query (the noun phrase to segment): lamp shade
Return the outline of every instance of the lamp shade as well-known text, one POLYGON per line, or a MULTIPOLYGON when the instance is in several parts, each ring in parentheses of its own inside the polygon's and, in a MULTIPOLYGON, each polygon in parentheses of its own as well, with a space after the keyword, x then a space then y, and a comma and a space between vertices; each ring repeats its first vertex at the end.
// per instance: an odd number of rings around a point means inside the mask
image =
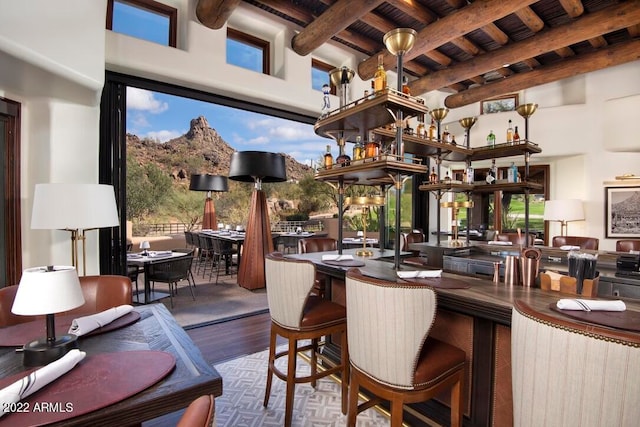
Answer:
POLYGON ((84 304, 84 299, 76 269, 70 266, 55 266, 51 267, 37 267, 24 270, 19 285, 11 311, 19 315, 37 315, 52 314, 71 310, 84 304))
POLYGON ((203 174, 192 174, 190 177, 190 184, 189 189, 193 191, 203 191, 226 192, 228 191, 228 181, 227 177, 219 175, 203 174))
POLYGON ((283 154, 258 151, 233 152, 230 163, 229 179, 244 182, 253 182, 258 179, 265 183, 272 182, 281 182, 286 181, 286 172, 285 159, 283 154))
POLYGON ((545 201, 544 220, 553 221, 578 221, 584 219, 584 210, 582 201, 578 199, 567 199, 563 200, 549 200, 545 201))
POLYGON ((44 184, 36 184, 35 189, 31 223, 31 229, 87 229, 119 226, 119 221, 113 186, 109 185, 95 184, 46 183, 44 184))

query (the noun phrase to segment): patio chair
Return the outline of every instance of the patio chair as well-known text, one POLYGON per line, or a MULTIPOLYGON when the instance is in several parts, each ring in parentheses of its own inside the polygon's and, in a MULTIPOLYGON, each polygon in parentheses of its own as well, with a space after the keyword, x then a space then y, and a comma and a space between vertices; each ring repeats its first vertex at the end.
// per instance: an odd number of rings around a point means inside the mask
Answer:
POLYGON ((178 283, 186 279, 193 300, 195 301, 195 296, 193 290, 195 285, 192 281, 190 272, 193 259, 193 255, 184 256, 160 260, 149 264, 147 268, 148 280, 154 286, 155 282, 166 283, 169 287, 169 293, 171 304, 171 308, 173 308, 173 295, 177 293, 178 283))

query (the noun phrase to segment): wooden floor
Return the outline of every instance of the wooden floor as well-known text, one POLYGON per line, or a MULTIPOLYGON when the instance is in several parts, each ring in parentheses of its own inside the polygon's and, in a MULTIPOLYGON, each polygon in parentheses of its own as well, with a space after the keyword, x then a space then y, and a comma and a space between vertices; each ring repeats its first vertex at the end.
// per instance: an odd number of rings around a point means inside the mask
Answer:
MULTIPOLYGON (((265 313, 187 330, 186 332, 200 349, 206 361, 213 365, 267 349, 269 344, 270 320, 269 313, 265 313)), ((156 427, 175 426, 184 411, 180 411, 143 423, 143 427, 156 427)), ((285 343, 283 339, 279 337, 278 344, 285 343)))

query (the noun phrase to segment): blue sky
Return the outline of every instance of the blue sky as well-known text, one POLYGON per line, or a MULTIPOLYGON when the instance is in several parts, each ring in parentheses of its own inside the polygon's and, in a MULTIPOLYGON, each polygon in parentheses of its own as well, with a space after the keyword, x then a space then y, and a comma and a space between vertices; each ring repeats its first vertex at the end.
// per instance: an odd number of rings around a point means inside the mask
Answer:
POLYGON ((192 119, 201 116, 206 118, 211 128, 215 129, 229 145, 238 151, 254 150, 287 153, 302 163, 318 162, 328 144, 335 147, 331 140, 316 135, 311 125, 218 105, 130 87, 127 92, 127 132, 142 138, 148 137, 163 142, 187 133, 192 119))

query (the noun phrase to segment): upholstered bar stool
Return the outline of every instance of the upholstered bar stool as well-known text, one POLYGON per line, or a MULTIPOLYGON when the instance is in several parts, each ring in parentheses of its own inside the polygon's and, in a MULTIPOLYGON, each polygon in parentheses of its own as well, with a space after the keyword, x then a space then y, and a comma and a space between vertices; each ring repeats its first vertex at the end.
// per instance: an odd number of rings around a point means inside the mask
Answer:
POLYGON ((271 323, 268 370, 264 402, 264 407, 268 405, 273 374, 287 383, 286 390, 285 415, 284 426, 291 426, 295 385, 299 383, 310 382, 314 388, 318 379, 336 373, 341 374, 342 411, 345 415, 347 411, 347 384, 348 372, 346 326, 346 307, 310 294, 315 282, 315 265, 309 261, 284 258, 280 253, 267 254, 265 261, 266 287, 271 323), (337 365, 318 372, 319 338, 336 333, 341 334, 341 362, 337 365), (312 369, 309 376, 296 377, 297 353, 311 350, 310 364, 312 369), (276 353, 276 340, 278 335, 288 340, 287 350, 276 353), (287 356, 287 370, 283 373, 276 365, 276 359, 287 356), (298 347, 298 340, 311 340, 311 344, 298 347))
POLYGON ((462 404, 466 354, 463 350, 428 336, 435 318, 437 302, 435 291, 429 286, 384 281, 362 275, 358 269, 352 269, 347 272, 346 282, 348 339, 350 368, 348 426, 355 427, 358 413, 375 405, 383 399, 389 401, 391 406, 391 427, 402 426, 404 404, 426 401, 447 390, 451 392, 451 426, 462 426, 463 409, 462 404), (360 386, 376 396, 365 403, 358 405, 360 386))
POLYGON ((567 426, 636 426, 640 417, 640 334, 573 321, 569 318, 559 318, 536 310, 521 301, 515 301, 512 313, 511 337, 513 410, 515 427, 532 426, 560 427, 567 426))

